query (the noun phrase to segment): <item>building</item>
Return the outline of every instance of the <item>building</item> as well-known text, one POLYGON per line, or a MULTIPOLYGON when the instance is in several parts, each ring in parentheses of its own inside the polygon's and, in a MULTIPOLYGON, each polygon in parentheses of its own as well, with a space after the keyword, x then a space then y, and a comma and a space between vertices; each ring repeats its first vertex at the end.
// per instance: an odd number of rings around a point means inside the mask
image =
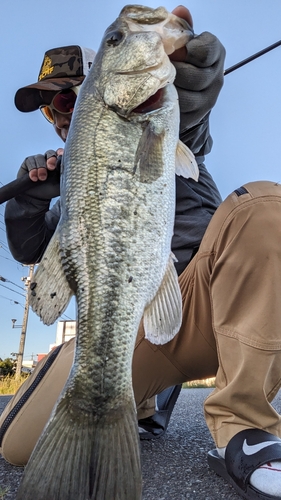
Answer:
MULTIPOLYGON (((61 344, 68 341, 76 335, 76 321, 70 320, 66 320, 68 321, 58 321, 57 326, 56 336, 56 340, 55 343, 51 344, 50 343, 49 352, 56 347, 61 344)), ((37 354, 37 360, 38 362, 48 354, 46 353, 39 353, 41 354, 37 354)))
POLYGON ((66 321, 59 321, 57 324, 56 340, 55 343, 50 345, 50 347, 49 351, 53 349, 55 347, 63 343, 68 341, 76 335, 76 321, 70 320, 66 321))

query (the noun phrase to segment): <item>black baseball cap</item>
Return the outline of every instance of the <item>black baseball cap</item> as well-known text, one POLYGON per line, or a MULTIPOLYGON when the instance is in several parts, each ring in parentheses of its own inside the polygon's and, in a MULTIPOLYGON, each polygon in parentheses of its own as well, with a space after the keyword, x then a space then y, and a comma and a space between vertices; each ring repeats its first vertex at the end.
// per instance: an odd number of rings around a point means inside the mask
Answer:
POLYGON ((81 84, 87 75, 92 64, 96 53, 92 49, 80 47, 76 45, 51 49, 46 52, 42 63, 37 82, 19 89, 15 95, 15 105, 17 109, 23 112, 28 112, 37 110, 41 105, 50 104, 46 102, 46 92, 43 99, 42 91, 51 91, 55 93, 61 90, 70 88, 81 84))

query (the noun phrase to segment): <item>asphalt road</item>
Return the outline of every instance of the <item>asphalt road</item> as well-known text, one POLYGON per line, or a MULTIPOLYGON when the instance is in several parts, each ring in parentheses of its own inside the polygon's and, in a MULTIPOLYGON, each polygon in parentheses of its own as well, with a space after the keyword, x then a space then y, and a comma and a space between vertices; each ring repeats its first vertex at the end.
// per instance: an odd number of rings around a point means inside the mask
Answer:
MULTIPOLYGON (((210 389, 186 389, 181 392, 176 405, 165 437, 151 441, 141 441, 141 450, 143 477, 143 500, 241 500, 240 496, 234 492, 233 488, 209 469, 207 463, 207 452, 214 447, 213 442, 204 420, 203 413, 203 401, 210 392, 210 389)), ((10 490, 0 500, 16 500, 16 493, 23 469, 9 465, 0 456, 0 491, 6 488, 10 490)), ((274 406, 279 413, 281 413, 281 390, 275 399, 274 406)), ((9 396, 0 396, 0 414, 8 401, 9 396)))

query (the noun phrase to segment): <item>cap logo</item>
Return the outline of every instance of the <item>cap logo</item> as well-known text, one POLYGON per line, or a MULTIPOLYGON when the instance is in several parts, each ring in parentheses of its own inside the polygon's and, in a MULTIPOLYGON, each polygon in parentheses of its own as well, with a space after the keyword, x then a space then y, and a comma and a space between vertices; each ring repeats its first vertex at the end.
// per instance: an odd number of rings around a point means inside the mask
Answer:
POLYGON ((54 71, 54 67, 50 58, 51 57, 45 56, 42 67, 41 72, 38 78, 39 82, 40 81, 44 78, 45 78, 49 75, 54 71))

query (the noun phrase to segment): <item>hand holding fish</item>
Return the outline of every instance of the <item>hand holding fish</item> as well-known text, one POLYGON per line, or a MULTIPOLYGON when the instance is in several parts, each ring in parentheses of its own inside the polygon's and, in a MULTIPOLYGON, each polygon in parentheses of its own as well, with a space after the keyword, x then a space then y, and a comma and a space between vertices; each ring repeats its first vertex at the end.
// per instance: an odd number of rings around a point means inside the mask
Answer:
MULTIPOLYGON (((181 116, 180 123, 180 133, 183 133, 199 123, 211 110, 215 104, 218 96, 223 85, 223 72, 225 56, 225 48, 216 36, 208 32, 204 32, 199 35, 195 35, 189 39, 185 46, 178 49, 169 56, 176 69, 176 77, 174 82, 178 92, 181 116)), ((193 21, 189 10, 183 6, 178 6, 173 10, 173 14, 183 19, 193 28, 193 21)), ((184 141, 184 137, 180 138, 184 141)))

